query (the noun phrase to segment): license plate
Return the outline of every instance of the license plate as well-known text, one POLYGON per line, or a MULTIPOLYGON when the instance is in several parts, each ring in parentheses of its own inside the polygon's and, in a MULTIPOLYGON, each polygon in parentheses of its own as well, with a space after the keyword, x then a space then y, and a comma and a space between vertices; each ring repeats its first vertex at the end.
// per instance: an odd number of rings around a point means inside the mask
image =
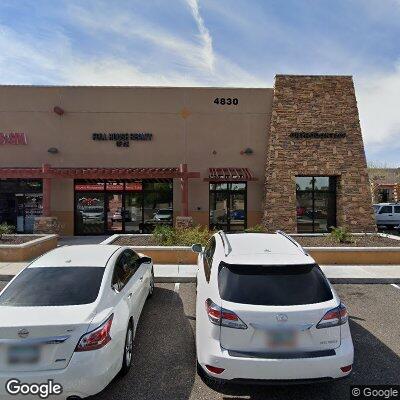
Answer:
POLYGON ((34 364, 38 362, 40 357, 40 348, 37 346, 13 346, 8 349, 8 362, 11 364, 34 364))
POLYGON ((268 332, 267 339, 267 343, 269 347, 274 348, 292 348, 296 346, 297 342, 297 332, 293 330, 286 329, 284 330, 272 330, 268 332))

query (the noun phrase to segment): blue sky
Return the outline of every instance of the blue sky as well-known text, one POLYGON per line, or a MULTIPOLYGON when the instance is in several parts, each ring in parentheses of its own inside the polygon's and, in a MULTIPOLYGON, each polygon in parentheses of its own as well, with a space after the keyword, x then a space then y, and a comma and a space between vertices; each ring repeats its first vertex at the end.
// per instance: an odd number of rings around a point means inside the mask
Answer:
POLYGON ((0 0, 0 84, 129 85, 226 86, 271 87, 275 73, 324 74, 350 74, 354 76, 362 126, 369 162, 400 167, 400 0, 133 0, 84 1, 72 0, 0 0))

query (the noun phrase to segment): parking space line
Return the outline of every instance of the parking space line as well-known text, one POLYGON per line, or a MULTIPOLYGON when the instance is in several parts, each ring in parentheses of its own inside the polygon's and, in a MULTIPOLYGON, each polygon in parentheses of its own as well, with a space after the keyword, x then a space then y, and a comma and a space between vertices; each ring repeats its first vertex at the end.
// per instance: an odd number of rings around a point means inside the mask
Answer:
POLYGON ((392 284, 390 285, 400 290, 400 286, 396 284, 392 284))
POLYGON ((178 293, 179 291, 180 283, 175 283, 174 292, 178 293))

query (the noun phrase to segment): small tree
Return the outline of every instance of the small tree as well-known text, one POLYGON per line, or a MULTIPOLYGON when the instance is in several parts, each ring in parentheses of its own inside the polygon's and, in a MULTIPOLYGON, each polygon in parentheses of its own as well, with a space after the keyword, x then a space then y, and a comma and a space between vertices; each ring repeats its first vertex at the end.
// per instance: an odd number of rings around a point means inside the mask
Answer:
POLYGON ((8 224, 5 222, 1 224, 0 225, 0 240, 4 239, 3 238, 3 235, 10 234, 14 231, 14 227, 13 226, 8 224))
POLYGON ((353 243, 353 237, 351 233, 345 228, 341 227, 331 227, 331 231, 330 236, 334 241, 341 243, 353 243))

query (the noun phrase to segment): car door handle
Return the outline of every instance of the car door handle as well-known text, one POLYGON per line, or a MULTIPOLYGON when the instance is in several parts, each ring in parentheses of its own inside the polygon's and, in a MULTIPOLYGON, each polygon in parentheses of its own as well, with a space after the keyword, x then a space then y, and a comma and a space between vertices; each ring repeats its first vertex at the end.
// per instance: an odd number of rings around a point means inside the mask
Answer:
POLYGON ((127 296, 128 299, 131 299, 133 294, 134 293, 129 293, 127 296))
POLYGON ((140 281, 143 281, 143 278, 145 277, 141 276, 140 279, 140 281))

